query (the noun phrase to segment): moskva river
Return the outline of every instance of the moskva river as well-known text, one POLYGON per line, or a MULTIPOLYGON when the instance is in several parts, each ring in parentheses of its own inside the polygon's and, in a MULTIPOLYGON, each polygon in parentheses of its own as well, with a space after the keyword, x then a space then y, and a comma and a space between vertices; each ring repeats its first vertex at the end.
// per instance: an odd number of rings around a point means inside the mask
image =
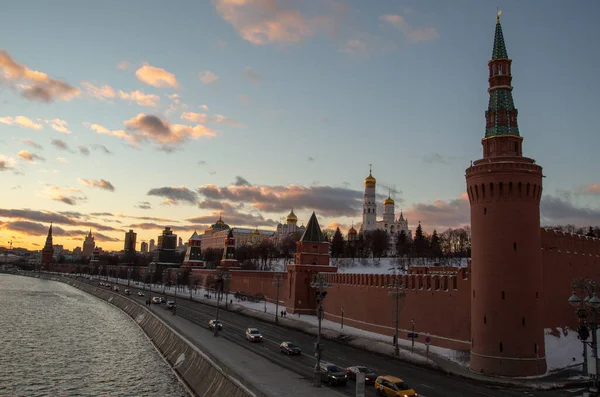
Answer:
POLYGON ((53 396, 132 396, 181 397, 189 395, 186 390, 135 322, 120 310, 79 290, 62 283, 18 276, 0 274, 0 396, 53 396))

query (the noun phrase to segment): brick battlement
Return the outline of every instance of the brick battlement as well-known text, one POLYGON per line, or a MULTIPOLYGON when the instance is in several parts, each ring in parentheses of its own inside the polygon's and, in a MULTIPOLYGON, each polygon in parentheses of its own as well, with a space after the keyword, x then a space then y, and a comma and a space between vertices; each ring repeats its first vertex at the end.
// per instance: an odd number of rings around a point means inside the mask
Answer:
POLYGON ((574 234, 546 228, 541 228, 542 246, 542 250, 547 251, 554 251, 571 254, 595 256, 600 256, 600 239, 597 238, 574 234))

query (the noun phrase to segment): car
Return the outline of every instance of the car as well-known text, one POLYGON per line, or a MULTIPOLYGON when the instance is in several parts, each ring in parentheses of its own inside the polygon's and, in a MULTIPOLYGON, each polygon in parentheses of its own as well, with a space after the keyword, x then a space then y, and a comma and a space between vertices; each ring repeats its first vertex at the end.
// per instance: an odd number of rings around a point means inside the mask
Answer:
POLYGON ((252 342, 262 342, 263 338, 260 332, 257 328, 247 328, 246 333, 246 339, 252 342))
POLYGON ((330 386, 337 385, 346 385, 348 377, 345 370, 339 366, 334 364, 325 362, 320 362, 320 368, 321 380, 325 382, 330 386))
POLYGON ((210 329, 214 329, 215 327, 215 326, 220 330, 224 329, 222 323, 218 320, 211 319, 209 322, 208 327, 210 329))
POLYGON ((127 295, 130 295, 131 293, 129 289, 125 289, 124 293, 127 295))
POLYGON ((367 367, 363 366, 354 366, 346 368, 346 372, 348 376, 348 378, 352 380, 356 380, 356 374, 361 373, 365 375, 365 383, 370 384, 374 383, 377 377, 376 372, 371 369, 367 367))
POLYGON ((285 341, 280 344, 280 352, 285 353, 289 355, 299 355, 301 354, 301 350, 299 346, 298 346, 292 342, 289 342, 285 341))
POLYGON ((140 291, 137 293, 138 296, 143 297, 144 295, 144 293, 140 291))
POLYGON ((113 288, 114 293, 115 292, 119 292, 120 291, 119 287, 115 286, 113 288))
POLYGON ((166 307, 170 310, 174 308, 175 304, 175 302, 173 301, 167 301, 166 307))
POLYGON ((152 303, 156 304, 160 304, 161 302, 161 298, 159 297, 153 297, 151 301, 152 301, 152 303))
POLYGON ((380 396, 397 397, 418 397, 418 394, 405 382, 401 379, 397 377, 386 375, 378 376, 375 382, 376 395, 380 396))
POLYGON ((104 286, 104 283, 102 282, 99 283, 100 286, 104 286))
POLYGON ((164 303, 166 302, 166 298, 162 297, 159 298, 159 303, 164 303))

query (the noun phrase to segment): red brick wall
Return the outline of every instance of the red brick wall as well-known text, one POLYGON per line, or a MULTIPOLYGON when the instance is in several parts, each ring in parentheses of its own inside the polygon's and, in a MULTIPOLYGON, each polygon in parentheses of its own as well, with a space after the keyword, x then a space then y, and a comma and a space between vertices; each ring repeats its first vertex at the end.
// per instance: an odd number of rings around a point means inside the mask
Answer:
MULTIPOLYGON (((419 342, 424 342, 425 336, 430 336, 432 344, 459 350, 470 350, 470 281, 468 277, 469 269, 461 269, 456 276, 401 275, 402 285, 407 288, 405 301, 399 311, 399 333, 401 338, 407 339, 407 334, 411 329, 411 319, 415 320, 415 332, 419 333, 419 342)), ((333 286, 327 289, 328 294, 324 300, 325 319, 341 323, 341 308, 344 307, 344 325, 359 328, 390 336, 390 342, 395 332, 395 298, 388 296, 392 275, 343 274, 333 274, 328 276, 333 286)))

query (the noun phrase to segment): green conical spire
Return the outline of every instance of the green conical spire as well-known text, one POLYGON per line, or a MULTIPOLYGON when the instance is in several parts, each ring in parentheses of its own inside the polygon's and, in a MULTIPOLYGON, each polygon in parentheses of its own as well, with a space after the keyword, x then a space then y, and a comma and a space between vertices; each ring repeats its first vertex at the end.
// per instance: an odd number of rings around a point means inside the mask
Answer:
POLYGON ((501 11, 498 11, 498 14, 496 18, 495 36, 494 41, 492 60, 497 59, 507 59, 508 57, 504 40, 503 35, 502 28, 500 23, 500 19, 501 11))

